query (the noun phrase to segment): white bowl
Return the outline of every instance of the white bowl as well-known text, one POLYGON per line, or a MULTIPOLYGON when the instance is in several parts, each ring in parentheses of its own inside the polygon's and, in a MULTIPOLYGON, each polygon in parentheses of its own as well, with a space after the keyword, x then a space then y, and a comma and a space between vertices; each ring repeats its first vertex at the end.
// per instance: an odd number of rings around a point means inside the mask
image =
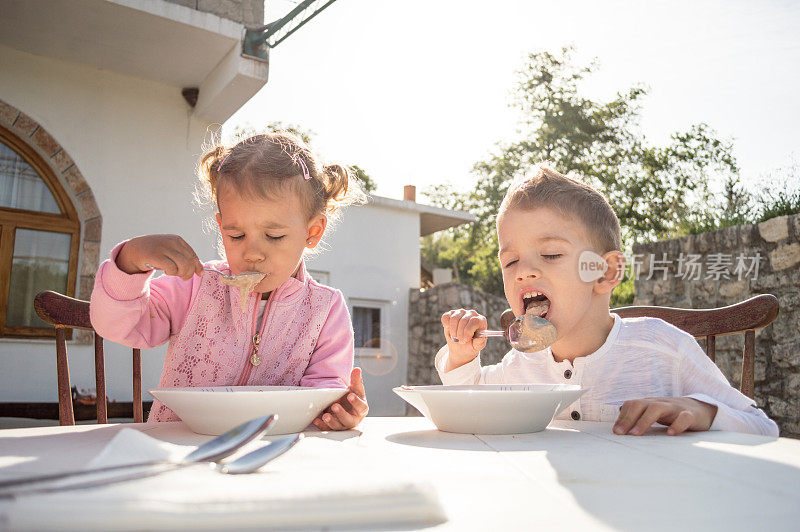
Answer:
POLYGON ((544 430, 557 414, 580 397, 587 389, 577 385, 559 384, 520 384, 516 385, 465 385, 443 386, 405 386, 394 388, 395 392, 433 422, 439 430, 447 432, 481 434, 508 434, 538 432, 544 430))
POLYGON ((207 387, 159 388, 147 390, 155 397, 171 409, 194 431, 202 434, 217 435, 251 419, 268 414, 278 414, 278 420, 267 434, 284 434, 302 432, 320 412, 339 399, 348 391, 343 388, 319 388, 292 386, 231 386, 227 387, 207 387))

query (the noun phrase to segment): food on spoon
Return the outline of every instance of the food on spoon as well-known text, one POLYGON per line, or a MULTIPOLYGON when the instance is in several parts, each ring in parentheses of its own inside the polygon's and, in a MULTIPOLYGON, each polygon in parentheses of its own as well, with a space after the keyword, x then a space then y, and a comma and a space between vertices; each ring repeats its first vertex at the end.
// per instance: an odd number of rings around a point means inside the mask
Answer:
POLYGON ((535 352, 546 348, 554 343, 557 338, 557 332, 555 326, 547 320, 529 312, 525 314, 519 322, 519 336, 518 340, 521 350, 525 352, 535 352))
POLYGON ((534 352, 539 351, 553 344, 557 338, 557 331, 551 322, 546 319, 550 311, 551 303, 548 297, 540 291, 532 290, 523 294, 524 315, 515 322, 509 330, 509 335, 513 333, 518 344, 518 349, 524 352, 534 352))
POLYGON ((229 286, 238 288, 240 296, 240 305, 243 313, 246 311, 247 300, 250 294, 256 286, 262 281, 266 274, 259 272, 248 272, 233 276, 224 276, 221 281, 224 284, 229 286))

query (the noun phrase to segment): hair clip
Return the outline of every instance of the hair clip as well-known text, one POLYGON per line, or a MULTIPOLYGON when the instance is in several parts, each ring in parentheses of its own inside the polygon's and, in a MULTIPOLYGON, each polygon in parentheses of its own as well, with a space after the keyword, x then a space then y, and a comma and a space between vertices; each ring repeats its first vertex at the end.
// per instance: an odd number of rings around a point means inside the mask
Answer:
POLYGON ((309 180, 310 179, 310 175, 308 169, 306 165, 301 157, 298 157, 298 161, 302 169, 302 174, 305 180, 309 180))
POLYGON ((222 167, 225 163, 229 157, 232 151, 233 150, 229 150, 227 154, 224 156, 220 162, 217 167, 217 171, 220 171, 222 167))

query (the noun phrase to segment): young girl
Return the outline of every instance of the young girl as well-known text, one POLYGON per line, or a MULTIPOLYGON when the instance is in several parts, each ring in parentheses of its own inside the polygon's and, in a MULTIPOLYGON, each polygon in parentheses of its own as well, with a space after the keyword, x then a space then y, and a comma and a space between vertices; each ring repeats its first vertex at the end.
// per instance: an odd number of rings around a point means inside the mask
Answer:
MULTIPOLYGON (((92 325, 102 337, 133 347, 152 348, 170 340, 159 387, 270 385, 294 385, 318 387, 351 387, 349 392, 313 422, 320 429, 344 430, 356 426, 368 411, 360 370, 353 367, 354 343, 352 326, 342 292, 315 282, 306 271, 303 259, 305 250, 316 248, 325 232, 329 217, 357 195, 344 167, 335 164, 324 166, 303 142, 287 132, 251 136, 231 147, 217 146, 202 156, 197 175, 210 200, 215 201, 225 260, 202 264, 191 247, 177 235, 146 235, 118 244, 98 270, 90 308, 92 325), (224 284, 222 276, 202 270, 205 266, 232 275, 255 271, 265 275, 250 293, 224 284), (152 279, 153 269, 163 270, 167 275, 152 279)), ((173 421, 179 418, 158 400, 154 402, 148 421, 173 421)))

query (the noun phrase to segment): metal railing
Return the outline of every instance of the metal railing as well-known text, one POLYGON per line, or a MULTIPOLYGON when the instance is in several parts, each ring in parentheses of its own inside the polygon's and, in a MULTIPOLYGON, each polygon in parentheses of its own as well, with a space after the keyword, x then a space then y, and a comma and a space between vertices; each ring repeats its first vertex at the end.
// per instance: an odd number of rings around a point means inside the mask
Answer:
POLYGON ((304 0, 282 18, 262 26, 247 28, 243 40, 242 54, 262 60, 268 60, 269 49, 274 48, 337 0, 304 0))

